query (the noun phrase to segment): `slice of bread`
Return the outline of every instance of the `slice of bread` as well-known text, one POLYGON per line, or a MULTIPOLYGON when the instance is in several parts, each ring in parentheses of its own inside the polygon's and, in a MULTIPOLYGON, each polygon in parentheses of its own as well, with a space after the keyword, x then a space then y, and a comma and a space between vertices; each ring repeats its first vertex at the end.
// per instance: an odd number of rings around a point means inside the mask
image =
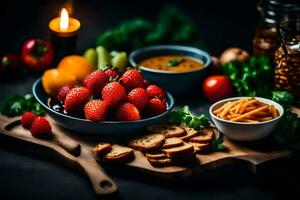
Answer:
POLYGON ((147 159, 152 166, 157 167, 162 167, 169 166, 174 164, 172 160, 173 159, 167 158, 160 158, 162 159, 151 158, 147 157, 147 159))
POLYGON ((173 137, 169 138, 166 138, 164 144, 163 143, 162 148, 167 149, 167 148, 171 148, 181 146, 183 145, 183 140, 179 138, 173 137))
POLYGON ((194 148, 196 153, 201 153, 206 151, 211 147, 211 143, 197 143, 189 142, 189 144, 193 145, 194 148))
POLYGON ((133 149, 127 147, 114 144, 113 146, 112 144, 112 150, 103 157, 103 161, 107 163, 123 163, 132 160, 134 157, 134 153, 133 149))
POLYGON ((146 156, 148 158, 157 159, 161 159, 168 158, 166 154, 164 153, 158 153, 154 154, 150 153, 147 153, 146 156))
POLYGON ((181 146, 172 148, 164 149, 162 149, 162 152, 168 154, 166 155, 170 158, 182 157, 183 155, 183 157, 187 155, 194 154, 194 147, 191 145, 187 143, 185 143, 181 146))
POLYGON ((185 129, 185 130, 187 134, 188 135, 186 135, 182 137, 178 137, 184 141, 189 141, 190 139, 191 138, 196 136, 200 133, 198 131, 192 128, 185 126, 182 127, 185 129))
POLYGON ((190 138, 190 141, 196 143, 209 143, 213 141, 214 139, 214 131, 210 129, 206 128, 207 129, 204 129, 200 131, 198 136, 190 138))
POLYGON ((152 134, 144 136, 140 138, 138 138, 134 140, 129 143, 129 146, 135 149, 143 151, 148 151, 156 149, 160 147, 164 143, 165 137, 163 134, 159 134, 155 133, 157 134, 152 134))
POLYGON ((112 148, 111 144, 107 143, 99 143, 99 144, 95 146, 94 150, 93 150, 96 156, 101 157, 105 155, 111 151, 112 149, 112 148))
POLYGON ((170 124, 159 124, 157 125, 153 125, 148 127, 147 130, 152 133, 159 133, 164 134, 166 138, 171 137, 181 137, 187 134, 186 133, 186 132, 182 127, 170 124))

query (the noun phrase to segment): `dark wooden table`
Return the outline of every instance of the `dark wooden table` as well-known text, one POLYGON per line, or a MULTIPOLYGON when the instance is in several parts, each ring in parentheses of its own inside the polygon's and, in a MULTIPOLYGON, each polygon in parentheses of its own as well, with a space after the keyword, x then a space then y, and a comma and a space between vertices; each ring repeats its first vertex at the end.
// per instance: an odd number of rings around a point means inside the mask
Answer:
MULTIPOLYGON (((107 198, 116 199, 210 199, 257 199, 298 199, 291 196, 299 194, 299 165, 289 160, 268 163, 258 170, 258 175, 253 175, 244 166, 227 166, 189 178, 172 181, 163 181, 132 171, 117 170, 106 168, 107 172, 119 186, 119 193, 107 198)), ((0 199, 57 199, 83 199, 88 200, 97 198, 94 194, 88 180, 75 172, 58 164, 57 162, 23 152, 0 138, 0 199)), ((177 4, 190 13, 192 17, 196 19, 204 38, 210 49, 211 54, 219 54, 225 48, 231 46, 238 46, 250 50, 251 46, 251 39, 255 30, 257 15, 255 8, 256 1, 232 1, 228 2, 208 1, 195 4, 188 1, 176 1, 177 4)), ((1 31, 1 53, 8 51, 17 51, 24 40, 29 37, 48 37, 47 23, 55 14, 59 7, 58 2, 54 3, 50 0, 41 2, 32 0, 21 2, 15 0, 6 2, 0 6, 5 6, 5 13, 1 12, 1 24, 8 27, 10 23, 17 23, 19 26, 11 26, 10 31, 1 31)), ((141 16, 153 18, 160 5, 169 2, 165 0, 140 1, 132 3, 124 2, 107 2, 93 1, 77 1, 76 14, 84 23, 81 32, 78 45, 80 53, 85 48, 93 45, 96 35, 107 27, 116 24, 122 19, 137 16, 141 16)), ((5 96, 12 93, 24 94, 30 93, 32 84, 40 75, 24 75, 11 80, 0 80, 0 102, 2 102, 5 96)), ((185 96, 176 99, 176 106, 188 104, 195 113, 207 113, 209 104, 200 96, 185 96)))

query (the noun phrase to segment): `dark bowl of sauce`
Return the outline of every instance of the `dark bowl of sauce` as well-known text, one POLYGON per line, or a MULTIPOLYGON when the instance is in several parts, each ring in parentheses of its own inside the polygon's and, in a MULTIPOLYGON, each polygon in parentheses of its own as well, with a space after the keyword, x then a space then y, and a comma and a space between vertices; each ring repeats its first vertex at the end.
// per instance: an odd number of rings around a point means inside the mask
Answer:
POLYGON ((195 48, 191 47, 174 45, 161 45, 157 46, 152 46, 138 49, 132 52, 129 57, 129 61, 132 66, 139 66, 146 79, 150 82, 161 86, 171 93, 175 95, 179 95, 186 94, 196 88, 201 88, 202 81, 207 74, 211 61, 210 55, 206 52, 200 49, 195 48))

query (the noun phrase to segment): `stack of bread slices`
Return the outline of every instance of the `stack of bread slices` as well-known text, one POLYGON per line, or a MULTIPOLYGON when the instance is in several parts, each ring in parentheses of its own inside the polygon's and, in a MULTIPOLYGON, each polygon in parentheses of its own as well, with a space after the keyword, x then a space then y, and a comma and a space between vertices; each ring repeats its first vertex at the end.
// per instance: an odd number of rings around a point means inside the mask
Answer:
POLYGON ((134 154, 133 149, 143 152, 150 164, 155 167, 159 167, 182 164, 192 164, 199 162, 196 157, 196 153, 200 153, 207 152, 210 148, 212 143, 215 138, 215 129, 211 127, 198 131, 186 126, 179 126, 171 124, 157 124, 159 125, 154 125, 147 128, 149 134, 133 140, 128 143, 128 147, 117 145, 111 145, 107 143, 102 143, 97 145, 94 150, 97 156, 105 162, 113 163, 118 162, 125 162, 134 158, 134 154))

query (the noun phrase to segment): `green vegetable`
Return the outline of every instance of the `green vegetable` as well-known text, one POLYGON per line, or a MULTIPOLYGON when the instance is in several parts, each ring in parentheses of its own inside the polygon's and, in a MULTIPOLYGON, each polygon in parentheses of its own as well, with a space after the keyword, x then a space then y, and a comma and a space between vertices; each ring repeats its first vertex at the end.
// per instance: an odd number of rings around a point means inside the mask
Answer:
POLYGON ((276 101, 277 102, 283 106, 283 107, 287 107, 292 104, 294 99, 292 94, 288 92, 284 91, 272 91, 272 100, 276 101))
POLYGON ((279 91, 273 91, 274 75, 274 70, 272 66, 268 57, 264 56, 251 56, 247 63, 243 64, 236 62, 232 62, 225 64, 223 68, 224 72, 230 79, 238 95, 243 96, 256 96, 268 98, 273 100, 281 104, 285 107, 290 105, 293 101, 293 97, 289 92, 279 91))
POLYGON ((97 45, 101 45, 105 47, 106 49, 111 50, 117 49, 120 50, 130 51, 140 47, 147 42, 145 40, 145 35, 150 31, 152 27, 151 23, 143 19, 132 19, 134 20, 130 20, 122 22, 118 27, 105 31, 100 34, 97 39, 97 45))
POLYGON ((215 151, 221 151, 225 149, 224 143, 224 139, 222 134, 220 134, 220 135, 217 139, 212 142, 212 150, 215 151))
POLYGON ((96 50, 94 48, 90 48, 85 51, 83 56, 89 61, 93 64, 94 67, 97 67, 98 57, 96 50))
POLYGON ((183 62, 184 62, 184 59, 172 59, 174 60, 169 60, 167 64, 165 65, 168 67, 173 67, 177 66, 183 62))
POLYGON ((204 128, 208 126, 209 125, 209 121, 207 117, 208 116, 203 115, 203 114, 199 116, 193 115, 188 106, 184 106, 184 107, 176 111, 172 111, 171 114, 170 112, 171 118, 170 122, 178 125, 188 126, 196 130, 199 130, 204 128))
POLYGON ((6 97, 4 102, 3 105, 0 106, 0 113, 1 113, 8 116, 9 117, 17 116, 21 115, 25 112, 30 111, 36 114, 37 115, 41 115, 45 114, 45 112, 43 108, 41 106, 34 98, 31 94, 27 94, 23 96, 22 96, 14 94, 6 97))
POLYGON ((100 69, 104 71, 108 69, 111 65, 111 57, 109 53, 107 51, 103 46, 98 46, 96 49, 98 57, 98 69, 100 69))
POLYGON ((120 72, 124 72, 127 66, 127 56, 126 52, 121 52, 117 54, 115 54, 115 55, 112 59, 111 61, 113 68, 117 69, 120 72))
POLYGON ((280 121, 276 126, 274 130, 275 130, 274 136, 275 142, 275 144, 289 149, 294 150, 300 151, 300 117, 296 114, 290 111, 285 111, 285 112, 280 121))
POLYGON ((117 49, 127 51, 131 51, 137 48, 150 45, 161 44, 181 44, 194 46, 203 48, 203 44, 196 26, 194 22, 177 8, 173 6, 166 6, 160 13, 157 21, 152 22, 141 18, 124 21, 116 27, 103 32, 98 36, 97 41, 97 45, 101 45, 110 50, 117 49))

